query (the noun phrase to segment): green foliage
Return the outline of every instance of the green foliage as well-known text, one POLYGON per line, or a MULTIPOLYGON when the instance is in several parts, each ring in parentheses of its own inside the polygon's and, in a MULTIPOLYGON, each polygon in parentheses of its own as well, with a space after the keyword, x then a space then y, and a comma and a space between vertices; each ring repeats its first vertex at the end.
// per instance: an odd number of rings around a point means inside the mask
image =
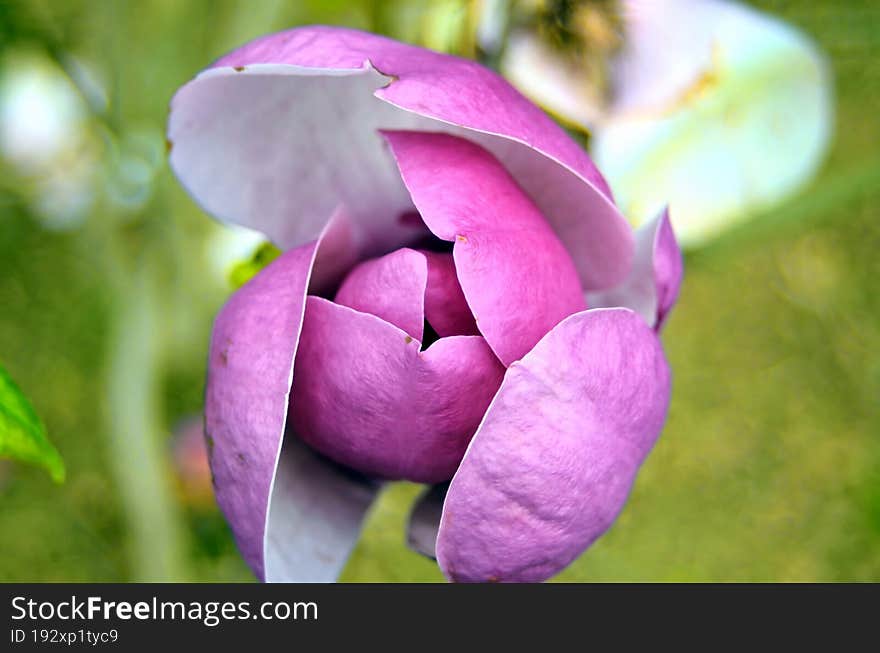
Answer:
POLYGON ((0 366, 0 457, 10 458, 40 466, 46 469, 56 483, 62 483, 65 477, 65 468, 61 456, 48 439, 45 427, 39 418, 28 400, 2 366, 0 366))
POLYGON ((229 278, 231 285, 236 290, 245 284, 278 257, 282 253, 279 249, 270 243, 266 242, 259 246, 253 254, 250 259, 241 262, 234 266, 230 273, 229 278))

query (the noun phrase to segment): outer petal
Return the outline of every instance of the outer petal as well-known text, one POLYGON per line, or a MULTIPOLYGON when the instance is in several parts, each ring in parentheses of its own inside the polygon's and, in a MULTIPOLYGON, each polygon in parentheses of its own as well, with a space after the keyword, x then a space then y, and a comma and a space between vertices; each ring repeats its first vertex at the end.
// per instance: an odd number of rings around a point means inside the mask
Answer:
POLYGON ((469 141, 446 134, 414 132, 385 132, 406 185, 425 223, 438 238, 454 242, 454 260, 459 282, 481 332, 500 360, 507 365, 525 355, 543 335, 565 317, 586 308, 576 270, 567 252, 534 205, 500 163, 489 152, 469 141))
POLYGON ((452 254, 424 251, 428 266, 428 276, 425 294, 425 318, 441 337, 456 335, 478 335, 479 332, 458 280, 452 254))
POLYGON ((596 309, 573 315, 557 326, 521 361, 509 369, 449 488, 437 540, 437 557, 444 574, 452 581, 542 581, 559 572, 610 527, 624 504, 637 471, 663 426, 669 398, 669 371, 658 339, 636 314, 626 309, 596 309))
MULTIPOLYGON (((212 335, 206 396, 205 419, 211 466, 218 503, 229 521, 244 558, 258 577, 270 580, 332 580, 346 558, 373 490, 343 481, 318 458, 304 455, 293 445, 282 448, 292 370, 311 270, 318 245, 314 242, 285 253, 232 296, 217 317, 212 335), (333 513, 336 525, 319 532, 301 532, 283 542, 269 541, 275 515, 289 517, 299 511, 298 505, 306 511, 333 513), (330 510, 339 495, 355 492, 363 500, 347 513, 330 510), (285 475, 296 469, 295 479, 285 475), (297 504, 308 499, 308 507, 297 504), (277 473, 279 454, 282 460, 277 473)), ((336 230, 328 240, 335 246, 342 245, 336 230)))
POLYGON ((379 317, 403 330, 415 339, 421 341, 423 335, 425 295, 428 276, 428 268, 425 255, 414 250, 402 248, 380 258, 367 261, 354 268, 344 280, 334 299, 336 303, 379 317))
POLYGON ((397 218, 412 207, 376 132, 380 129, 442 130, 469 137, 497 155, 541 209, 567 247, 587 288, 606 288, 620 281, 628 270, 633 251, 632 234, 612 200, 606 183, 583 150, 543 113, 494 73, 476 64, 357 31, 327 27, 305 27, 263 37, 227 55, 179 91, 173 100, 168 132, 172 166, 194 198, 216 217, 265 232, 282 248, 294 247, 315 237, 337 201, 352 207, 359 229, 358 240, 369 254, 381 253, 406 242, 413 235, 397 218))
POLYGON ((318 297, 309 297, 300 350, 296 361, 290 416, 293 427, 303 440, 333 460, 367 474, 392 479, 402 478, 420 482, 439 482, 451 478, 470 439, 501 380, 503 369, 480 336, 459 336, 443 338, 424 351, 419 351, 419 343, 400 329, 372 315, 359 312, 318 297))
POLYGON ((640 314, 650 326, 661 329, 666 317, 676 302, 683 274, 683 261, 669 218, 668 210, 664 209, 656 218, 639 228, 636 234, 636 255, 632 271, 624 282, 611 290, 588 294, 591 307, 627 307, 640 314))

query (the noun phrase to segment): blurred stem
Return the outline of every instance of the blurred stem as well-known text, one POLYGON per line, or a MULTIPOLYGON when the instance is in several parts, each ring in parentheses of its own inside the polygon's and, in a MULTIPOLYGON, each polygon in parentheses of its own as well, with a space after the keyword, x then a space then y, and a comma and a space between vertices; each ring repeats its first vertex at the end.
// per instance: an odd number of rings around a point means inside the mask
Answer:
POLYGON ((469 10, 469 24, 475 40, 473 56, 485 66, 498 70, 510 36, 515 8, 515 3, 511 0, 471 0, 469 10))
POLYGON ((149 260, 143 260, 126 283, 119 283, 108 354, 107 397, 107 428, 111 462, 128 523, 132 581, 179 581, 183 579, 180 518, 171 494, 170 476, 162 445, 160 382, 163 344, 156 276, 149 260))
MULTIPOLYGON (((110 281, 114 292, 108 345, 105 395, 106 433, 111 468, 127 523, 131 581, 184 581, 182 517, 172 495, 171 470, 164 446, 161 393, 162 383, 161 373, 166 351, 162 336, 165 331, 160 301, 157 261, 164 245, 159 239, 145 239, 134 257, 126 225, 115 216, 108 215, 88 222, 84 242, 90 251, 86 253, 103 267, 102 276, 110 281), (103 252, 103 256, 93 256, 93 252, 103 252)), ((121 136, 119 73, 112 67, 107 107, 96 104, 70 59, 58 42, 46 42, 47 52, 64 71, 89 108, 93 118, 115 139, 121 136)), ((124 3, 109 3, 107 20, 117 24, 124 22, 129 7, 124 3)), ((111 61, 118 61, 121 48, 120 31, 113 31, 106 45, 111 61)))

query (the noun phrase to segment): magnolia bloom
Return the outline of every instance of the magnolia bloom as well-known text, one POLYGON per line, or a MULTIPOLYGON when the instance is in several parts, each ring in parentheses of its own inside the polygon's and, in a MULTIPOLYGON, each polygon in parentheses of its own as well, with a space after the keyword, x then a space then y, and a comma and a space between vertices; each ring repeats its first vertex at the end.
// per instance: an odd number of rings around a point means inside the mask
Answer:
POLYGON ((609 180, 625 213, 639 225, 668 203, 673 208, 676 233, 684 245, 701 244, 751 214, 771 208, 807 183, 815 174, 827 150, 833 126, 832 86, 826 59, 809 39, 790 25, 744 5, 723 0, 622 0, 619 4, 623 39, 616 51, 606 52, 608 98, 593 76, 592 48, 580 61, 561 56, 528 31, 513 33, 502 66, 502 72, 530 97, 567 120, 587 128, 591 134, 591 152, 609 180))
POLYGON ((168 131, 173 169, 193 197, 214 216, 265 233, 284 253, 232 296, 217 318, 212 336, 206 397, 206 430, 216 496, 247 562, 261 580, 334 581, 357 539, 362 519, 384 479, 449 484, 448 492, 430 491, 414 512, 411 542, 435 555, 445 576, 456 581, 539 581, 563 569, 610 526, 624 503, 637 471, 662 428, 669 399, 669 370, 656 332, 675 301, 681 276, 681 258, 665 212, 635 235, 617 209, 607 185, 586 154, 555 124, 499 77, 477 64, 352 30, 312 26, 263 37, 224 57, 181 89, 173 99, 168 131))

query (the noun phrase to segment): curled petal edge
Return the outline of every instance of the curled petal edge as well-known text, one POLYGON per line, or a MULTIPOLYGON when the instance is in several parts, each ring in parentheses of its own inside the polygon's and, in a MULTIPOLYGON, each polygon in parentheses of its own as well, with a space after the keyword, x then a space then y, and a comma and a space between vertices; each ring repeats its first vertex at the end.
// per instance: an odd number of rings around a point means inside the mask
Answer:
POLYGON ((635 311, 652 327, 660 331, 677 300, 683 275, 683 261, 681 252, 666 208, 652 220, 640 227, 636 232, 636 253, 631 272, 619 286, 606 291, 586 294, 590 307, 624 307, 635 311))
POLYGON ((216 217, 262 231, 284 250, 316 238, 336 200, 354 208, 360 247, 371 256, 407 243, 413 234, 396 220, 412 207, 377 134, 377 129, 445 131, 476 141, 499 158, 538 205, 571 254, 586 290, 612 287, 625 277, 634 254, 631 228, 615 205, 608 185, 583 150, 564 131, 500 77, 474 63, 353 30, 308 26, 264 37, 233 51, 179 90, 172 101, 168 132, 171 166, 195 200, 216 217), (336 165, 333 170, 314 167, 314 157, 299 156, 304 147, 336 165), (344 178, 340 197, 329 198, 325 186, 338 184, 344 178), (315 129, 315 122, 332 121, 332 129, 315 129))

